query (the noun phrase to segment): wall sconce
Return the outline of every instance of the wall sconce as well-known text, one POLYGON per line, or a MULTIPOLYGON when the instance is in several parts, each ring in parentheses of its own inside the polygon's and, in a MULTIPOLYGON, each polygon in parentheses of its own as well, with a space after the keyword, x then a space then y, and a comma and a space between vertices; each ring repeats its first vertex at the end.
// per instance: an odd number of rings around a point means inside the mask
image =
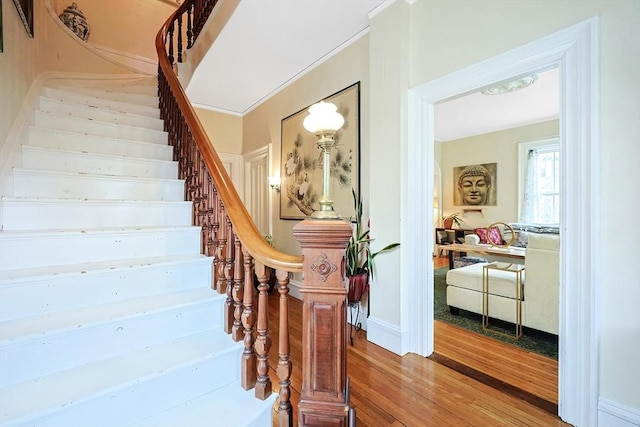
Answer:
POLYGON ((269 186, 270 186, 272 190, 274 190, 278 192, 280 191, 280 177, 278 176, 269 176, 268 178, 269 186))
POLYGON ((330 197, 330 151, 334 143, 334 134, 344 123, 344 117, 337 112, 337 107, 333 104, 322 101, 309 107, 309 115, 303 120, 303 125, 307 131, 315 134, 318 138, 318 147, 323 151, 323 193, 319 201, 320 209, 314 212, 311 217, 317 219, 340 219, 339 215, 333 210, 333 201, 330 197))

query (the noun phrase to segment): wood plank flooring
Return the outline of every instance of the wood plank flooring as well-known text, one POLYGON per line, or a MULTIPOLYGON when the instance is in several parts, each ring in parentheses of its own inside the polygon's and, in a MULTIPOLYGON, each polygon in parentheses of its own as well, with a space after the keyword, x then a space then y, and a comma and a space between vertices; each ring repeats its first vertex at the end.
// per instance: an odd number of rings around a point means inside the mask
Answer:
MULTIPOLYGON (((558 361, 482 335, 473 333, 447 323, 434 321, 434 341, 435 355, 431 358, 438 361, 438 356, 443 356, 445 364, 450 360, 457 364, 456 368, 467 371, 474 371, 494 379, 493 383, 506 385, 512 394, 516 393, 553 413, 557 413, 558 395, 558 361)), ((448 257, 434 258, 434 268, 447 267, 448 263, 448 257)))
MULTIPOLYGON (((354 346, 348 346, 347 357, 347 370, 351 383, 351 405, 356 411, 358 426, 405 426, 410 427, 417 426, 569 426, 553 414, 516 396, 483 383, 464 373, 459 372, 435 360, 410 353, 401 357, 367 341, 365 332, 361 331, 356 336, 354 346)), ((300 301, 290 297, 290 340, 293 368, 291 399, 294 409, 294 425, 297 425, 297 405, 299 401, 301 386, 301 335, 302 305, 300 301)), ((275 394, 279 389, 275 369, 278 357, 278 339, 277 328, 278 298, 276 294, 269 297, 270 322, 269 329, 273 341, 270 353, 271 376, 275 394)), ((276 404, 274 408, 274 426, 277 425, 276 404)), ((451 356, 451 351, 442 347, 442 352, 451 356)), ((518 377, 519 381, 526 383, 526 379, 518 377)))

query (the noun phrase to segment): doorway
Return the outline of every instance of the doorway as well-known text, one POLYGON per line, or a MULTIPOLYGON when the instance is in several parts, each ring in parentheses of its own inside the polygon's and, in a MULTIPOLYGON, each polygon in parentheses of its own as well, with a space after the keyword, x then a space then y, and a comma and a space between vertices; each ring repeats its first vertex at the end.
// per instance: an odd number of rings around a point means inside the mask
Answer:
MULTIPOLYGON (((597 56, 595 41, 597 34, 597 17, 480 63, 412 89, 409 93, 409 140, 407 154, 410 161, 405 174, 413 178, 407 182, 407 193, 415 196, 405 201, 408 224, 433 223, 433 202, 432 198, 434 158, 433 122, 434 104, 513 77, 556 66, 560 69, 562 84, 560 121, 563 125, 560 133, 563 175, 561 183, 563 198, 561 206, 561 224, 560 279, 561 283, 559 375, 559 416, 565 421, 575 425, 591 425, 597 420, 598 368, 595 296, 599 266, 597 229, 598 225, 597 148, 597 110, 596 106, 597 56), (426 221, 418 216, 425 213, 426 221)), ((402 310, 406 309, 413 325, 409 338, 412 351, 427 356, 433 352, 433 264, 427 262, 424 268, 407 268, 406 293, 412 297, 404 300, 402 310)), ((407 242, 408 261, 430 259, 434 241, 433 231, 411 234, 407 242)))
MULTIPOLYGON (((555 230, 558 226, 559 197, 548 198, 544 211, 553 213, 546 218, 521 219, 525 212, 520 213, 522 193, 518 178, 527 167, 526 155, 520 162, 518 154, 524 146, 538 147, 544 141, 558 143, 559 125, 559 69, 554 67, 449 100, 435 105, 434 156, 437 170, 441 170, 442 184, 434 186, 434 201, 437 194, 444 215, 459 213, 462 223, 457 227, 467 233, 500 222, 548 223, 555 230), (455 171, 466 167, 474 173, 484 172, 483 163, 490 163, 495 169, 490 181, 482 178, 487 188, 495 191, 492 198, 479 202, 466 203, 454 194, 458 191, 455 171), (444 191, 436 191, 440 186, 444 191)), ((525 334, 519 339, 513 339, 513 325, 501 323, 503 334, 486 333, 481 325, 479 306, 475 312, 458 311, 453 316, 448 309, 449 298, 453 298, 453 304, 463 296, 459 294, 446 296, 445 275, 449 268, 446 254, 448 246, 441 246, 434 259, 434 318, 439 320, 434 326, 434 358, 456 368, 462 363, 462 372, 477 373, 476 378, 483 378, 495 385, 504 384, 518 389, 517 394, 557 415, 558 388, 557 359, 557 335, 525 328, 530 324, 524 318, 525 334)), ((551 165, 542 161, 528 163, 539 172, 528 176, 551 179, 544 188, 548 190, 559 188, 558 162, 551 165)), ((557 334, 558 317, 556 312, 543 317, 556 320, 544 326, 557 334)), ((530 305, 541 287, 533 285, 532 292, 533 300, 525 298, 530 304, 525 314, 538 311, 530 305)), ((560 289, 557 285, 547 290, 556 294, 551 299, 558 306, 560 289)), ((498 258, 471 252, 469 256, 488 257, 489 260, 513 261, 513 259, 498 258)), ((531 183, 531 191, 542 186, 531 183)), ((515 260, 519 264, 524 264, 524 260, 515 260)), ((558 252, 554 258, 557 265, 558 252)), ((559 278, 557 266, 554 271, 559 278)), ((540 320, 533 318, 534 324, 540 320)))

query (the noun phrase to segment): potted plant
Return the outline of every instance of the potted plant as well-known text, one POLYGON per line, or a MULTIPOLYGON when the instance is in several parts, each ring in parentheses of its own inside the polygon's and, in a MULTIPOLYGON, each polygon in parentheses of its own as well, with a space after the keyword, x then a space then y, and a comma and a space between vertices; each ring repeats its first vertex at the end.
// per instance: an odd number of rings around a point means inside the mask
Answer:
POLYGON ((448 229, 452 229, 454 224, 459 228, 465 223, 463 219, 461 217, 459 212, 455 212, 447 216, 443 216, 442 218, 443 222, 443 228, 448 229))
POLYGON ((354 190, 352 189, 355 213, 355 228, 347 246, 346 253, 347 275, 349 279, 348 301, 350 304, 360 301, 368 286, 369 276, 374 277, 374 261, 375 257, 382 253, 387 252, 399 246, 399 243, 392 243, 375 252, 371 251, 370 244, 372 240, 369 227, 365 228, 362 222, 363 207, 362 198, 357 197, 354 190))

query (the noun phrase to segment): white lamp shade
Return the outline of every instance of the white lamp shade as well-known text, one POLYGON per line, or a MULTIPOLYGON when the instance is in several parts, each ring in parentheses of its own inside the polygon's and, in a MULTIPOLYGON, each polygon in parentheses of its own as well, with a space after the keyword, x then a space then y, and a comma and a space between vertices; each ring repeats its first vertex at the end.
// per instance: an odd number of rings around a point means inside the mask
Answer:
POLYGON ((309 132, 314 133, 323 130, 331 130, 335 131, 343 126, 344 122, 344 117, 337 112, 337 108, 334 104, 322 101, 321 102, 313 105, 309 108, 309 115, 304 120, 303 125, 309 132))

